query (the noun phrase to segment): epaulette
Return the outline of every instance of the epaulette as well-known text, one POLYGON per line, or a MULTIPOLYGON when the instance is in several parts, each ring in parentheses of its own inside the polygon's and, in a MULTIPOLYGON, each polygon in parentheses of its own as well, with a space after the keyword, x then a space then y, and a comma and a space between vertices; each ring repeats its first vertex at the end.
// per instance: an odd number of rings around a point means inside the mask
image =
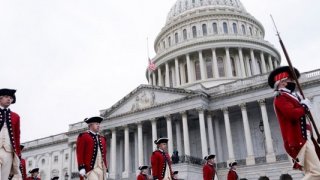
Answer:
POLYGON ((80 137, 84 134, 82 133, 81 133, 77 136, 80 137))

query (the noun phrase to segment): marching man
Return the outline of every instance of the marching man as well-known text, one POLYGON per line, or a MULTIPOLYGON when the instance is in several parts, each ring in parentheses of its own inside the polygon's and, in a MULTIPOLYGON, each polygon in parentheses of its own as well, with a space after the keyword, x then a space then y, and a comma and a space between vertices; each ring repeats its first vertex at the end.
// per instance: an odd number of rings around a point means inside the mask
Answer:
POLYGON ((27 180, 42 180, 38 177, 39 173, 39 168, 35 168, 31 170, 28 172, 32 175, 28 177, 27 180))
POLYGON ((152 175, 154 180, 172 180, 173 175, 172 173, 171 164, 171 160, 169 155, 167 151, 167 146, 168 138, 160 138, 154 141, 154 142, 157 146, 157 150, 154 151, 151 157, 152 175))
POLYGON ((149 179, 148 176, 148 168, 150 167, 146 166, 141 166, 139 167, 140 173, 137 177, 137 180, 148 180, 149 179))
POLYGON ((88 125, 89 131, 79 134, 77 141, 76 148, 78 164, 79 173, 81 177, 79 178, 82 180, 86 178, 89 180, 102 180, 106 179, 107 162, 106 159, 106 139, 98 134, 100 128, 100 124, 103 118, 99 117, 91 117, 84 120, 88 125))
POLYGON ((228 173, 227 180, 238 180, 239 178, 236 172, 237 162, 234 161, 234 162, 229 163, 229 165, 230 169, 228 173))
POLYGON ((216 172, 214 166, 214 161, 215 155, 212 154, 207 156, 204 159, 207 161, 203 167, 203 180, 214 180, 216 172))
MULTIPOLYGON (((304 171, 305 175, 303 179, 306 180, 315 180, 320 179, 320 148, 313 137, 312 132, 313 128, 306 115, 311 107, 311 102, 307 99, 302 99, 300 94, 296 93, 295 90, 296 85, 293 79, 293 76, 288 66, 284 66, 278 68, 271 72, 268 78, 268 83, 270 87, 274 89, 275 93, 274 104, 274 108, 279 122, 285 149, 288 154, 292 159, 294 169, 298 169, 304 171)), ((295 73, 298 79, 300 75, 298 70, 294 68, 295 73)))
POLYGON ((0 180, 7 180, 9 177, 9 175, 13 176, 15 175, 21 177, 20 168, 19 170, 21 154, 20 149, 20 119, 19 115, 9 109, 10 105, 15 103, 16 99, 15 94, 16 90, 10 89, 0 89, 0 180))

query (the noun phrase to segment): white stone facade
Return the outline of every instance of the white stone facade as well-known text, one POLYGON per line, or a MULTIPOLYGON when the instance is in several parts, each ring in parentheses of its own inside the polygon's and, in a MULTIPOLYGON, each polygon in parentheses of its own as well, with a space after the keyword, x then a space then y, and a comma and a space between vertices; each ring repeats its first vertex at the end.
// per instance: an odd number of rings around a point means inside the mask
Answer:
MULTIPOLYGON (((265 174, 273 180, 279 179, 280 174, 290 173, 295 179, 301 179, 302 174, 297 171, 293 171, 284 150, 279 126, 273 110, 273 93, 267 84, 268 73, 280 64, 280 53, 270 44, 264 40, 264 28, 255 18, 248 14, 239 0, 222 1, 218 0, 178 0, 168 14, 166 25, 159 34, 154 44, 157 55, 152 59, 158 69, 153 72, 147 70, 146 74, 150 85, 141 85, 124 97, 111 107, 100 111, 104 119, 101 125, 102 133, 107 139, 107 156, 109 175, 109 179, 134 179, 139 165, 150 164, 150 156, 155 148, 153 141, 161 136, 169 137, 168 147, 170 155, 176 149, 179 153, 181 162, 173 165, 173 169, 179 171, 179 178, 193 180, 202 178, 202 158, 211 153, 216 154, 217 168, 220 179, 226 179, 227 163, 232 160, 237 160, 239 164, 238 173, 240 177, 254 180, 265 174), (218 24, 216 32, 212 23, 218 24), (227 23, 227 34, 223 29, 227 23), (195 36, 192 30, 196 26, 195 36)), ((69 179, 76 179, 77 167, 75 148, 76 139, 79 133, 86 130, 87 126, 84 122, 69 125, 69 131, 62 134, 28 142, 22 156, 26 159, 27 171, 38 166, 41 170, 42 179, 48 179, 54 175, 58 175, 63 179, 67 172, 69 179)), ((306 96, 311 99, 316 123, 320 125, 318 120, 320 115, 320 70, 302 73, 300 80, 306 96)))

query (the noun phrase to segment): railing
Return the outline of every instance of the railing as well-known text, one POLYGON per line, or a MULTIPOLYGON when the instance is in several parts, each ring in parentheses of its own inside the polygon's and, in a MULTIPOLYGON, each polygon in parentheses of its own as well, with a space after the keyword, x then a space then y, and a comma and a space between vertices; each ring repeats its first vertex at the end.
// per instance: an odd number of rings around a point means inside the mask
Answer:
POLYGON ((175 160, 171 161, 174 163, 172 164, 184 163, 197 165, 201 165, 204 164, 204 160, 200 158, 195 157, 186 155, 180 155, 182 156, 177 156, 179 157, 177 161, 173 161, 175 160))

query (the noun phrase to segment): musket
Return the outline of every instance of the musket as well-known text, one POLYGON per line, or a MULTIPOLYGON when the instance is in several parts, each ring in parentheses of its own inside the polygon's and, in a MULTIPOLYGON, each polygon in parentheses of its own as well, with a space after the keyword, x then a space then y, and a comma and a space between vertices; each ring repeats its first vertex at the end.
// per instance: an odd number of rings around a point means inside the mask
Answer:
MULTIPOLYGON (((298 80, 297 76, 294 70, 289 56, 282 40, 279 33, 276 25, 272 16, 273 15, 270 15, 272 20, 277 34, 276 35, 278 36, 280 44, 285 56, 289 66, 289 68, 300 93, 302 96, 304 100, 305 98, 305 97, 300 84, 298 80)), ((318 137, 317 142, 319 145, 320 143, 320 136, 319 132, 312 115, 310 111, 308 109, 307 114, 307 116, 310 120, 315 130, 317 137, 318 137)))

